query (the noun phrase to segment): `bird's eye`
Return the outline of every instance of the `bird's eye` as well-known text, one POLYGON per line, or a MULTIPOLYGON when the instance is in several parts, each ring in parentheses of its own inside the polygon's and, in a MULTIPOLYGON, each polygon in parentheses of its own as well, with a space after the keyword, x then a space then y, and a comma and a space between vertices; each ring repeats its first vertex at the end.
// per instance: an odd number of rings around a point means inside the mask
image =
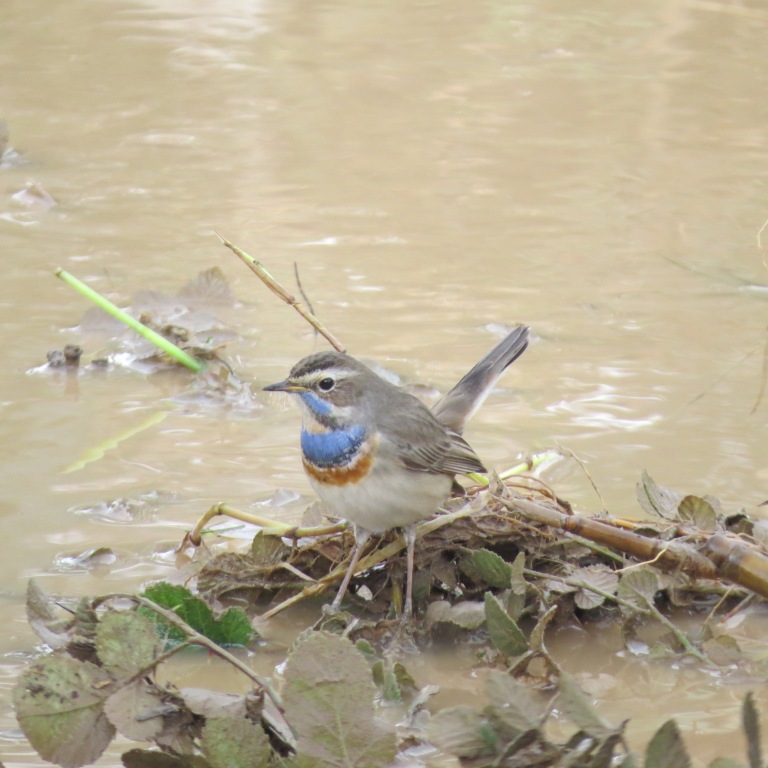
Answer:
POLYGON ((318 384, 319 389, 325 392, 331 391, 334 387, 336 383, 334 379, 330 377, 326 377, 319 381, 318 384))

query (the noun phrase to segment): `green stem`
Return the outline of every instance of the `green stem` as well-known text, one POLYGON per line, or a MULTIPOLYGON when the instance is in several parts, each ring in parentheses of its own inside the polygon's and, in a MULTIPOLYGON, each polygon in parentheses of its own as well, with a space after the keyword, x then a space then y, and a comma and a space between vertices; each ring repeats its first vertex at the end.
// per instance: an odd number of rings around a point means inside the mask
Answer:
MULTIPOLYGON (((536 469, 547 462, 561 458, 562 454, 557 451, 549 449, 539 454, 534 455, 529 460, 521 462, 513 467, 500 473, 500 479, 504 480, 510 477, 517 476, 529 471, 536 469)), ((488 476, 473 472, 466 475, 474 482, 482 486, 488 486, 490 482, 488 476)))
POLYGON ((204 367, 204 363, 189 354, 162 336, 128 314, 80 280, 61 268, 56 268, 55 275, 72 287, 107 313, 134 330, 174 359, 194 372, 199 373, 204 367))

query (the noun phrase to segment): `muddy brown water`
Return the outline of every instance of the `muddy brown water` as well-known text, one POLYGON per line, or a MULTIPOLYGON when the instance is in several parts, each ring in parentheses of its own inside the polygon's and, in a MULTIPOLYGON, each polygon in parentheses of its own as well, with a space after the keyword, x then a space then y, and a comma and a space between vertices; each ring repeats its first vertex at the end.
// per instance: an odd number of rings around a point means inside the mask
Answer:
MULTIPOLYGON (((467 436, 488 464, 504 467, 526 451, 559 443, 582 457, 612 514, 639 517, 633 489, 642 469, 684 492, 719 495, 729 509, 756 505, 768 496, 767 401, 751 412, 758 395, 768 312, 768 189, 768 75, 765 52, 768 12, 761 4, 659 0, 643 3, 494 2, 350 3, 144 2, 76 0, 67 4, 6 3, 0 28, 0 115, 22 160, 0 168, 0 235, 4 268, 0 306, 5 352, 0 374, 2 421, 1 604, 0 754, 8 766, 39 764, 15 729, 8 693, 34 639, 24 620, 23 591, 30 575, 56 595, 82 595, 136 588, 172 568, 169 552, 197 516, 219 499, 245 507, 285 489, 300 498, 269 513, 298 518, 311 495, 297 456, 298 417, 288 404, 257 392, 320 344, 289 309, 277 303, 212 236, 216 229, 243 246, 291 286, 294 261, 317 311, 355 354, 383 363, 407 381, 444 391, 495 341, 503 324, 529 323, 537 338, 473 421, 467 436), (142 288, 172 294, 196 273, 216 264, 229 276, 237 300, 218 314, 238 335, 227 357, 256 393, 250 408, 223 406, 188 393, 189 379, 127 370, 72 378, 27 373, 52 349, 79 342, 93 358, 105 341, 76 331, 87 304, 51 274, 60 265, 124 305, 142 288), (157 502, 138 510, 93 510, 101 502, 150 494, 157 502), (61 471, 94 447, 129 432, 136 432, 77 471, 61 471), (103 568, 86 568, 78 555, 106 545, 116 554, 103 568), (29 181, 46 189, 58 205, 14 197, 29 181), (159 412, 164 420, 136 430, 159 412)), ((653 662, 627 654, 610 627, 585 627, 556 634, 549 643, 567 669, 580 674, 610 717, 631 719, 630 740, 639 747, 664 715, 677 716, 697 760, 735 752, 740 695, 762 683, 728 669, 713 675, 685 662, 653 662)), ((471 650, 457 648, 411 661, 418 681, 440 683, 443 704, 480 692, 471 650)), ((558 492, 588 512, 601 504, 582 474, 574 470, 554 477, 558 492)), ((756 656, 764 655, 765 612, 756 609, 730 630, 756 656)), ((190 659, 183 684, 227 685, 215 660, 190 659)), ((98 765, 119 765, 115 748, 98 765)), ((290 635, 290 619, 275 631, 290 635)))

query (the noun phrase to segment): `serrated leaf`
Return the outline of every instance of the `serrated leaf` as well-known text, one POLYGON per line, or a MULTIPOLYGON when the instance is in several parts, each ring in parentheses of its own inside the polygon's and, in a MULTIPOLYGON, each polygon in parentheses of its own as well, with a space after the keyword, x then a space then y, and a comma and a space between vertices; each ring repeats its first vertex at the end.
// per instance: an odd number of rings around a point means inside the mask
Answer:
POLYGON ((507 742, 517 735, 532 730, 540 730, 550 710, 549 703, 541 698, 535 697, 530 689, 519 682, 508 673, 493 669, 488 671, 488 676, 486 686, 490 704, 494 717, 500 721, 505 726, 507 742))
MULTIPOLYGON (((581 582, 606 594, 614 595, 618 587, 619 577, 615 572, 606 566, 600 565, 594 565, 576 569, 571 575, 570 580, 577 582, 581 582)), ((575 603, 579 608, 587 610, 596 608, 604 603, 605 597, 599 593, 586 588, 580 588, 575 597, 575 603)))
POLYGON ((668 520, 677 520, 677 507, 682 498, 682 494, 659 485, 648 475, 647 471, 643 470, 641 480, 636 487, 636 496, 640 505, 648 514, 655 515, 668 520))
POLYGON ((511 585, 512 567, 497 554, 487 549, 479 549, 461 559, 459 564, 462 571, 476 583, 484 583, 491 587, 499 589, 508 589, 511 585))
POLYGON ((686 750, 676 722, 668 719, 659 729, 652 738, 647 747, 645 761, 645 768, 691 768, 691 762, 686 750))
POLYGON ((587 695, 570 675, 562 673, 559 680, 557 700, 557 706, 568 719, 589 735, 599 740, 604 739, 613 733, 614 729, 600 716, 587 695))
POLYGON ((444 709, 436 713, 428 722, 427 731, 429 740, 444 751, 462 758, 470 759, 495 754, 495 736, 488 722, 473 708, 466 706, 458 706, 444 709))
POLYGON ((502 653, 508 656, 517 656, 526 652, 529 646, 527 640, 515 621, 508 615, 499 601, 492 593, 486 592, 484 596, 485 618, 487 626, 493 645, 502 653))
POLYGON ((300 757, 299 764, 324 768, 378 768, 390 765, 396 752, 396 740, 392 730, 374 718, 374 700, 375 690, 365 658, 348 639, 324 632, 314 632, 298 643, 287 659, 285 671, 284 706, 286 718, 298 736, 297 750, 300 757))
POLYGON ((136 741, 150 741, 162 731, 165 725, 163 717, 159 714, 155 714, 162 702, 160 692, 147 684, 144 680, 137 680, 132 683, 124 686, 119 689, 107 699, 104 706, 105 712, 110 721, 123 736, 136 741))
POLYGON ((203 728, 200 741, 202 750, 212 768, 267 768, 270 762, 271 752, 269 740, 263 728, 258 724, 246 718, 228 717, 215 717, 207 720, 203 728))
POLYGON ((103 702, 110 679, 106 671, 89 662, 80 662, 68 656, 54 654, 40 659, 23 671, 14 689, 13 696, 17 719, 24 733, 34 748, 44 759, 66 768, 75 768, 95 762, 113 738, 115 730, 103 711, 103 702))
POLYGON ((745 697, 742 706, 742 721, 747 741, 747 745, 748 759, 750 768, 762 768, 762 752, 759 721, 759 718, 752 694, 748 693, 745 697))
POLYGON ((629 570, 622 574, 617 591, 617 596, 623 600, 633 603, 642 609, 647 608, 649 604, 653 604, 655 594, 660 588, 658 576, 655 571, 647 567, 642 567, 629 570))
MULTIPOLYGON (((255 633, 244 611, 239 607, 230 607, 217 618, 209 606, 200 598, 195 596, 186 587, 161 582, 148 586, 143 595, 159 605, 173 611, 192 628, 217 644, 224 646, 245 646, 251 641, 255 633)), ((149 609, 142 609, 141 613, 152 618, 171 640, 181 643, 186 637, 182 631, 171 625, 149 609)))
POLYGON ((716 511, 708 501, 702 498, 692 495, 688 495, 681 500, 678 506, 678 512, 680 520, 684 522, 690 522, 697 528, 704 531, 714 531, 718 529, 718 520, 716 511))
POLYGON ((130 611, 110 611, 101 618, 97 627, 95 640, 97 655, 104 666, 115 679, 131 677, 143 670, 149 670, 162 649, 162 641, 158 634, 156 623, 146 616, 130 611))

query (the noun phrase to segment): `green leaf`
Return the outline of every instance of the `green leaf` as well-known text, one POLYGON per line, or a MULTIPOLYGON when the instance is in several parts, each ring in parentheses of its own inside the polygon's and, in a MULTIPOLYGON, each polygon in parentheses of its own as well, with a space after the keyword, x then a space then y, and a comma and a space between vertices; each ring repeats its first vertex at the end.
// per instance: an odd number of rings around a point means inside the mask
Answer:
POLYGON ((461 758, 469 759, 495 754, 497 739, 487 720, 480 715, 474 708, 467 706, 459 706, 444 709, 436 713, 428 722, 427 731, 429 740, 442 750, 461 758))
MULTIPOLYGON (((245 646, 251 641, 255 633, 244 611, 239 607, 231 607, 216 618, 211 609, 201 598, 194 596, 186 587, 160 582, 148 587, 142 595, 163 607, 173 611, 196 631, 222 646, 245 646)), ((186 638, 185 634, 149 609, 142 609, 141 613, 152 618, 170 640, 176 642, 183 642, 186 638)))
POLYGON ((738 761, 728 758, 719 758, 714 759, 713 761, 709 763, 708 768, 744 768, 743 764, 738 761))
POLYGON ((681 494, 671 489, 666 488, 655 483, 644 469, 640 480, 636 487, 637 499, 640 505, 648 514, 655 515, 668 520, 677 520, 677 508, 682 498, 681 494))
POLYGON ((266 768, 270 765, 271 750, 269 740, 263 728, 258 724, 246 718, 226 717, 216 717, 208 719, 202 730, 201 739, 201 748, 212 768, 266 768))
POLYGON ((375 690, 366 660, 348 639, 325 632, 313 632, 300 641, 288 657, 285 670, 284 704, 286 718, 297 735, 298 764, 320 768, 383 768, 390 765, 396 753, 396 739, 391 728, 377 721, 374 716, 374 702, 375 690))
POLYGON ((654 735, 647 747, 645 761, 645 768, 691 768, 691 762, 686 750, 676 722, 668 719, 654 735))
POLYGON ((681 521, 692 523, 696 528, 706 531, 714 531, 718 529, 718 523, 717 514, 712 505, 705 499, 692 495, 688 495, 681 500, 678 506, 678 512, 681 521))
POLYGON ((485 616, 488 629, 493 645, 502 653, 508 656, 517 656, 526 652, 529 648, 527 640, 515 621, 508 615, 499 601, 492 593, 486 592, 484 596, 485 616))
POLYGON ((39 660, 23 671, 14 689, 13 696, 17 719, 25 735, 41 757, 65 768, 74 768, 95 762, 107 747, 116 732, 104 713, 103 704, 111 680, 106 671, 90 662, 80 662, 68 656, 53 654, 39 660))
POLYGON ((511 585, 512 567, 497 554, 487 549, 479 549, 461 559, 459 564, 462 571, 476 583, 484 583, 491 587, 499 589, 508 589, 511 585))
POLYGON ((162 649, 162 642, 157 631, 157 625, 148 617, 132 611, 110 611, 101 618, 96 629, 96 651, 104 667, 117 679, 130 677, 143 670, 149 670, 162 649))

